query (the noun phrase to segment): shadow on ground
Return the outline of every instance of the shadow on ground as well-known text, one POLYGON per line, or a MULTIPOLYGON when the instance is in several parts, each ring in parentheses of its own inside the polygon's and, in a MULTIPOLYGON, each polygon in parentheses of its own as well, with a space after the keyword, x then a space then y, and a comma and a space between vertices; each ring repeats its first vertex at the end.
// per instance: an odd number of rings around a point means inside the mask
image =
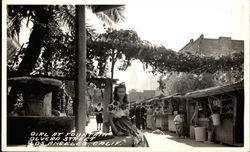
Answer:
POLYGON ((177 137, 174 133, 164 132, 167 137, 165 138, 176 141, 177 142, 181 143, 194 147, 228 147, 228 145, 219 144, 215 143, 211 142, 213 143, 208 143, 207 141, 203 142, 195 141, 194 139, 186 138, 177 138, 177 137))

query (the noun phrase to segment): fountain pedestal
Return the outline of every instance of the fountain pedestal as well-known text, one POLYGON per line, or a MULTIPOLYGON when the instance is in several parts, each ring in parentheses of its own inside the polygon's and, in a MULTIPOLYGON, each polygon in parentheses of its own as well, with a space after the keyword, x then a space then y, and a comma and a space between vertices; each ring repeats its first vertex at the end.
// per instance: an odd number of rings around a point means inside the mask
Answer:
POLYGON ((26 115, 29 116, 51 116, 51 110, 47 110, 52 108, 51 105, 50 100, 44 100, 45 96, 46 95, 56 89, 60 88, 61 84, 62 85, 61 81, 55 79, 38 77, 32 77, 25 76, 21 77, 17 77, 8 79, 8 85, 17 87, 19 92, 23 94, 24 103, 26 110, 26 115))

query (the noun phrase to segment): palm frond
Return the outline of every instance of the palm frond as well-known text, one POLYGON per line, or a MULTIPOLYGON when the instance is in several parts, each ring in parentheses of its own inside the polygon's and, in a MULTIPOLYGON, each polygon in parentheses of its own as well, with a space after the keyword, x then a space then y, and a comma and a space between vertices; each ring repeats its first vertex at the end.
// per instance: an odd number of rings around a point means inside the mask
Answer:
POLYGON ((29 21, 29 17, 32 16, 30 13, 31 12, 37 8, 32 5, 8 5, 7 10, 8 15, 7 26, 7 33, 8 37, 12 38, 17 37, 18 42, 19 40, 19 35, 23 19, 28 17, 27 25, 29 21))
POLYGON ((13 38, 17 37, 18 42, 19 40, 19 35, 21 27, 21 23, 23 19, 24 18, 19 15, 15 16, 13 18, 9 18, 7 22, 7 36, 11 38, 13 38))
POLYGON ((119 21, 124 21, 125 19, 125 14, 124 16, 125 10, 126 9, 125 6, 120 6, 122 7, 119 7, 103 11, 103 13, 110 17, 110 19, 116 23, 121 22, 119 21))
POLYGON ((71 32, 75 27, 75 22, 76 24, 75 15, 75 7, 72 5, 67 5, 69 6, 64 5, 63 6, 59 6, 59 8, 55 13, 55 20, 59 23, 60 23, 64 26, 66 26, 71 32))
POLYGON ((91 35, 92 36, 96 36, 97 35, 97 31, 96 30, 93 26, 94 25, 90 25, 87 19, 86 23, 86 27, 87 33, 91 35))
MULTIPOLYGON (((94 14, 101 20, 108 25, 112 27, 113 26, 117 23, 125 20, 125 15, 124 15, 126 7, 125 6, 121 6, 119 7, 113 8, 99 12, 98 12, 94 14)), ((87 5, 87 8, 94 10, 99 6, 96 5, 87 5)))
POLYGON ((112 27, 114 25, 114 21, 106 14, 102 12, 99 12, 94 14, 102 21, 108 25, 112 27))
POLYGON ((7 40, 7 60, 10 60, 12 57, 13 59, 13 57, 16 53, 21 47, 21 45, 14 39, 12 39, 8 37, 7 40))

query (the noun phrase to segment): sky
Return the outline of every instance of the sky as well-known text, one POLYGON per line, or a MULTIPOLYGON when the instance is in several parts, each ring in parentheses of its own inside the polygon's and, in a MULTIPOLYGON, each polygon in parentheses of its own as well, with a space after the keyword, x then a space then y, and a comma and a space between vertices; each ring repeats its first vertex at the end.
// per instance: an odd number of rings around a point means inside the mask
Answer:
POLYGON ((165 1, 156 1, 156 3, 141 3, 137 4, 135 3, 127 5, 126 17, 126 21, 124 27, 130 27, 134 29, 139 35, 143 39, 148 40, 153 43, 159 45, 163 45, 167 48, 173 49, 174 51, 178 51, 187 43, 192 39, 196 39, 202 34, 204 34, 204 37, 213 38, 217 38, 221 36, 232 37, 232 39, 238 39, 242 40, 244 37, 243 33, 244 25, 243 7, 236 3, 231 0, 226 1, 220 0, 218 3, 218 0, 211 0, 207 1, 201 0, 181 0, 172 1, 167 0, 165 1))
MULTIPOLYGON (((236 40, 244 40, 244 9, 243 5, 231 0, 210 0, 206 1, 202 0, 180 0, 172 1, 166 0, 164 1, 157 1, 154 3, 131 3, 126 6, 126 21, 118 27, 122 28, 133 28, 143 40, 147 40, 154 44, 164 46, 175 51, 179 51, 183 47, 192 39, 196 40, 203 33, 205 38, 212 38, 217 39, 220 37, 230 37, 236 40)), ((138 77, 139 84, 151 74, 144 73, 141 62, 135 61, 130 68, 128 68, 126 72, 116 71, 114 76, 127 84, 128 90, 133 89, 143 90, 149 88, 143 88, 143 85, 137 86, 130 83, 130 76, 133 75, 133 70, 136 69, 138 77)))
MULTIPOLYGON (((138 1, 126 4, 125 21, 117 26, 117 28, 130 29, 134 29, 143 40, 147 40, 154 44, 164 46, 175 51, 179 51, 183 47, 192 39, 196 40, 203 33, 205 38, 212 38, 216 39, 222 36, 231 38, 237 40, 244 40, 244 10, 243 3, 240 3, 239 0, 186 0, 157 0, 152 3, 145 1, 138 1)), ((128 90, 133 89, 143 90, 148 88, 140 87, 142 82, 151 74, 144 72, 142 64, 138 61, 134 61, 131 66, 125 71, 121 71, 115 70, 114 77, 120 80, 118 82, 126 82, 128 90), (134 70, 136 70, 139 79, 137 85, 131 84, 131 76, 134 70)), ((87 12, 87 20, 93 24, 100 32, 103 32, 102 25, 103 23, 98 20, 88 9, 87 12)), ((20 38, 23 43, 28 40, 26 35, 26 38, 20 38)), ((27 33, 26 29, 22 29, 27 33)))

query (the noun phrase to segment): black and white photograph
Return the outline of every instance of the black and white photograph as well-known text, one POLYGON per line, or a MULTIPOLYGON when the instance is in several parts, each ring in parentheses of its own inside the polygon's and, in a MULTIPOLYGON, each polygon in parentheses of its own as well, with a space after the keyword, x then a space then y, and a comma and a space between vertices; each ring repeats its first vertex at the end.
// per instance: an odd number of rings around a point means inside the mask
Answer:
POLYGON ((14 0, 7 0, 2 3, 2 84, 1 88, 2 122, 2 142, 1 146, 3 151, 39 151, 43 150, 74 151, 132 151, 136 150, 147 151, 219 151, 249 151, 249 29, 249 0, 188 0, 124 1, 110 2, 100 1, 86 2, 77 0, 59 2, 37 1, 18 2, 14 0))

